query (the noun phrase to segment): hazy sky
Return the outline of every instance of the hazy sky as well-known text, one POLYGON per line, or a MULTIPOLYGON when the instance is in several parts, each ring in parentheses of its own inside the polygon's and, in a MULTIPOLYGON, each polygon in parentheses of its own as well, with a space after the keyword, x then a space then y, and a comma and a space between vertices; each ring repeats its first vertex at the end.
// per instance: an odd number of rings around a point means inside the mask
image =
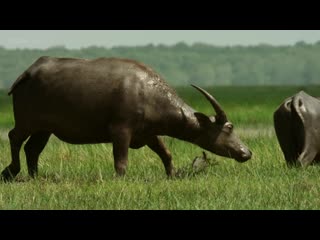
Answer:
POLYGON ((183 41, 188 44, 192 44, 198 42, 212 44, 220 46, 233 45, 256 45, 261 43, 265 43, 275 45, 290 45, 300 41, 304 41, 308 43, 313 43, 320 40, 320 30, 0 30, 0 46, 8 48, 38 48, 42 49, 54 46, 62 45, 68 48, 78 48, 91 46, 93 45, 106 47, 121 46, 131 46, 144 45, 152 43, 156 45, 161 44, 171 45, 183 41))

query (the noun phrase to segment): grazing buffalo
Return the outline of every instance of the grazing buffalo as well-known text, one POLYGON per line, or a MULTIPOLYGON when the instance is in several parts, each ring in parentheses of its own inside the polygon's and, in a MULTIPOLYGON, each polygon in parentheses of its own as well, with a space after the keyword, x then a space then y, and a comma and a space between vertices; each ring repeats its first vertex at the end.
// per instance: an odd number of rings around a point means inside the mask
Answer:
POLYGON ((125 175, 128 158, 128 147, 137 149, 146 145, 160 156, 168 176, 172 176, 174 172, 170 153, 166 148, 159 136, 166 135, 193 143, 213 153, 243 162, 251 158, 251 152, 233 132, 233 125, 228 121, 225 113, 218 102, 207 92, 199 87, 193 86, 204 95, 216 111, 216 116, 209 117, 202 113, 196 111, 185 103, 177 95, 157 73, 149 67, 134 60, 114 58, 84 59, 41 57, 24 72, 15 82, 9 92, 13 98, 15 126, 8 134, 10 140, 12 163, 2 171, 3 180, 11 180, 19 173, 20 169, 19 151, 24 141, 28 139, 24 147, 29 175, 33 177, 37 172, 38 159, 51 134, 66 142, 73 144, 85 144, 112 143, 115 169, 118 175, 125 175))
POLYGON ((312 163, 320 160, 320 100, 307 94, 301 90, 300 92, 284 101, 274 113, 274 125, 277 137, 278 140, 288 166, 299 165, 306 166, 312 163))

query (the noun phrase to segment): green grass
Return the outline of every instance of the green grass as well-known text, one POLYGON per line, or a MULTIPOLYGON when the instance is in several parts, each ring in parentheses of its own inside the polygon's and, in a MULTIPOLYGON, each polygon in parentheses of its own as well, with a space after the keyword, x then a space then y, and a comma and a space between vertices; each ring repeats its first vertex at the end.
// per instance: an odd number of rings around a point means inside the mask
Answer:
MULTIPOLYGON (((165 142, 173 155, 173 162, 176 168, 185 173, 173 179, 167 179, 162 163, 158 156, 147 148, 136 150, 130 150, 128 171, 126 176, 122 178, 115 177, 113 166, 112 149, 111 144, 85 145, 72 145, 64 143, 52 136, 40 158, 39 167, 39 177, 35 179, 30 179, 27 174, 27 170, 23 149, 21 155, 22 170, 13 183, 0 183, 0 209, 320 209, 320 166, 312 166, 305 169, 291 169, 287 168, 275 136, 272 123, 272 114, 276 107, 287 97, 297 92, 301 88, 293 87, 264 87, 236 88, 216 87, 209 90, 220 102, 225 109, 229 118, 235 124, 235 131, 253 152, 253 158, 245 163, 241 164, 231 159, 216 156, 208 153, 212 163, 206 170, 196 173, 191 171, 191 163, 194 157, 201 155, 202 150, 198 147, 175 139, 164 137, 165 142)), ((6 134, 13 124, 11 100, 3 91, 0 95, 1 104, 0 115, 0 171, 10 163, 9 143, 6 134)), ((214 113, 211 107, 201 95, 191 88, 178 89, 179 95, 195 108, 208 114, 214 113)), ((309 87, 304 90, 313 95, 320 96, 320 87, 309 87)))

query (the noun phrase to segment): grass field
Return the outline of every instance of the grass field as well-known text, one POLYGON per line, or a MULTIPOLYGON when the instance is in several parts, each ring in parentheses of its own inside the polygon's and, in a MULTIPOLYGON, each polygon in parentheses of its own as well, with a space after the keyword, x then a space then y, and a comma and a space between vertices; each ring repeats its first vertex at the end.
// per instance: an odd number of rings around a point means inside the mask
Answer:
MULTIPOLYGON (((253 152, 253 158, 246 163, 240 164, 231 159, 224 158, 208 153, 212 164, 205 170, 197 173, 193 172, 190 165, 194 157, 201 155, 202 151, 199 147, 172 138, 164 137, 165 143, 172 153, 174 166, 182 173, 174 179, 167 179, 161 160, 147 148, 136 150, 130 150, 128 171, 126 176, 122 178, 115 177, 113 163, 111 144, 85 145, 72 145, 61 142, 53 136, 40 157, 39 168, 39 176, 36 180, 28 177, 26 164, 23 149, 21 153, 22 172, 17 176, 16 181, 8 184, 0 183, 0 209, 320 209, 320 166, 312 166, 305 169, 288 169, 286 165, 275 136, 272 117, 275 109, 285 98, 294 94, 299 90, 303 89, 310 94, 320 96, 320 87, 243 87, 239 88, 223 87, 207 89, 219 100, 227 113, 230 121, 234 123, 235 131, 253 152)), ((0 94, 0 171, 10 163, 9 143, 7 137, 7 132, 12 128, 14 123, 12 113, 11 99, 3 90, 0 94)), ((203 96, 190 87, 177 89, 180 96, 196 109, 207 114, 212 114, 213 110, 203 96)))

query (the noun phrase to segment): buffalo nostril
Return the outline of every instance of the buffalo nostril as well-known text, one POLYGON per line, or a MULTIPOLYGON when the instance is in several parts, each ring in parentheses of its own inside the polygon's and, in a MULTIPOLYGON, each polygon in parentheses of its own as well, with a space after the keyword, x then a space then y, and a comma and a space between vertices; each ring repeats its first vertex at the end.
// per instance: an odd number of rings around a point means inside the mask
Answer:
POLYGON ((253 153, 249 150, 243 150, 242 157, 242 158, 247 160, 251 158, 252 154, 253 153))
POLYGON ((238 152, 238 157, 234 159, 236 160, 237 160, 237 161, 242 163, 247 161, 247 160, 251 159, 252 153, 250 150, 244 147, 240 147, 240 150, 242 151, 238 152))

